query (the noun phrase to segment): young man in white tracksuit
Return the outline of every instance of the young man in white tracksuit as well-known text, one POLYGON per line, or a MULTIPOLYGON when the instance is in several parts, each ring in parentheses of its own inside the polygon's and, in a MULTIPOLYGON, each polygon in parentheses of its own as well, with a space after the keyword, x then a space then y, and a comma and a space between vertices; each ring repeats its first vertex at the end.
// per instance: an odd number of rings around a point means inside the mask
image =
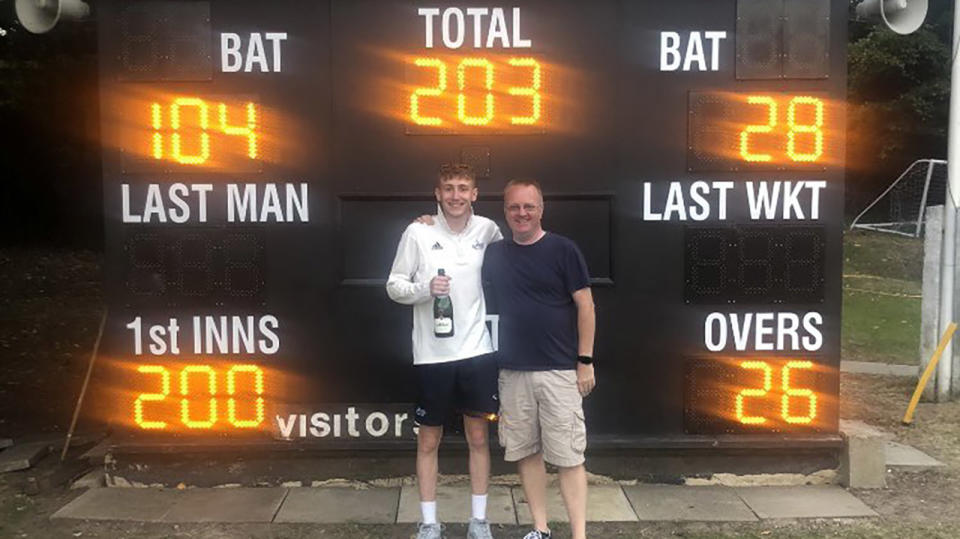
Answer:
POLYGON ((390 299, 414 306, 414 321, 412 334, 414 363, 419 383, 419 396, 415 413, 418 426, 417 471, 422 514, 417 539, 440 539, 441 528, 436 516, 437 455, 444 422, 454 413, 463 414, 465 433, 469 448, 469 465, 472 494, 472 516, 468 530, 468 539, 484 539, 492 537, 485 513, 490 464, 488 440, 489 416, 498 412, 497 390, 498 370, 485 320, 486 308, 481 282, 481 269, 485 250, 490 243, 502 239, 501 231, 492 220, 473 214, 472 205, 478 194, 474 174, 467 165, 445 165, 440 167, 435 194, 440 209, 433 226, 415 222, 409 225, 401 237, 386 288, 390 299), (438 337, 435 333, 433 299, 448 295, 453 305, 453 335, 438 337))

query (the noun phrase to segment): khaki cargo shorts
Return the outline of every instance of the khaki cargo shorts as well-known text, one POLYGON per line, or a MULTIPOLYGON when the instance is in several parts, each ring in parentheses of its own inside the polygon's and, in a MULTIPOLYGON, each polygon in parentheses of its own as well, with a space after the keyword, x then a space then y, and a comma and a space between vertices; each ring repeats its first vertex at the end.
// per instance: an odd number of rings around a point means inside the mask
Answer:
POLYGON ((560 467, 571 467, 583 464, 586 445, 586 432, 581 395, 577 389, 576 370, 524 371, 501 369, 499 376, 500 414, 498 427, 500 445, 505 448, 505 461, 514 462, 542 451, 545 461, 560 467))

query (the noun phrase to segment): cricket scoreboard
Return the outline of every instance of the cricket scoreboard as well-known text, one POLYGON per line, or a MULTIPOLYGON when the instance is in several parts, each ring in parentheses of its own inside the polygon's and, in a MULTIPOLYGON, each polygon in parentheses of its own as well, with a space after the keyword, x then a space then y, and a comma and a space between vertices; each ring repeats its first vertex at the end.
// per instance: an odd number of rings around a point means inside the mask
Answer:
MULTIPOLYGON (((439 163, 460 162, 474 166, 481 195, 474 210, 497 221, 505 234, 501 189, 510 178, 537 178, 545 190, 544 227, 576 240, 587 260, 597 308, 597 390, 584 402, 591 443, 685 445, 730 440, 816 441, 836 438, 838 427, 846 21, 847 0, 516 1, 504 4, 386 0, 370 1, 151 0, 98 2, 108 316, 98 385, 102 411, 127 443, 358 444, 412 446, 416 389, 410 340, 411 308, 390 302, 384 288, 399 237, 413 217, 435 211, 432 189, 439 163)), ((498 306, 490 302, 487 320, 495 343, 498 335, 498 306)))

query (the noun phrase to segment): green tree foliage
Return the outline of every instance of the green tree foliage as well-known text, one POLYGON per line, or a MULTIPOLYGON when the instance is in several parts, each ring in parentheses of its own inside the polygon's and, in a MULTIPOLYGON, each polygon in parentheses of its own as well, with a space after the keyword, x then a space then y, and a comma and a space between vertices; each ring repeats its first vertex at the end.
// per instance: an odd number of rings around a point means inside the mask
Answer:
POLYGON ((950 87, 952 0, 932 0, 925 25, 916 32, 905 36, 896 34, 880 24, 867 23, 851 18, 848 54, 848 208, 852 211, 858 209, 896 178, 910 162, 924 158, 945 158, 946 153, 950 87))

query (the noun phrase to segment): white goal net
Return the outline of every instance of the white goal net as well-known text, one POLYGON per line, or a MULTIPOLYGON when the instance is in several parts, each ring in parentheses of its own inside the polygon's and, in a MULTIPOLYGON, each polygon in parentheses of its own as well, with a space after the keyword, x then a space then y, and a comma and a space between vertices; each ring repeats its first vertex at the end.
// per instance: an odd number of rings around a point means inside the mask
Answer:
POLYGON ((850 228, 867 229, 913 237, 922 236, 925 207, 936 206, 944 204, 947 175, 947 161, 932 159, 922 159, 914 162, 885 190, 855 218, 850 228))

